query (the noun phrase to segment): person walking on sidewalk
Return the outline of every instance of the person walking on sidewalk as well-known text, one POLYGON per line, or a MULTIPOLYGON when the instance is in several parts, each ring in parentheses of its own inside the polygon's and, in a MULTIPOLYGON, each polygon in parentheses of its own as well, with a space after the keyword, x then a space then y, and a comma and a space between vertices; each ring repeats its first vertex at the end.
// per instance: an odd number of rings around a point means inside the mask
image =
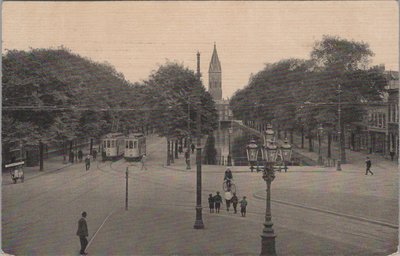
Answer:
POLYGON ((214 211, 214 199, 212 195, 213 194, 209 194, 209 198, 208 198, 210 213, 213 213, 214 211))
POLYGON ((85 251, 88 244, 88 239, 87 241, 88 233, 88 229, 86 219, 87 214, 84 210, 84 212, 82 212, 81 218, 78 222, 78 229, 76 235, 79 236, 80 240, 81 247, 80 252, 81 255, 87 255, 87 253, 85 251))
POLYGON ((365 175, 368 175, 368 173, 372 173, 370 174, 373 175, 373 173, 370 169, 372 164, 371 165, 371 161, 368 156, 367 158, 366 156, 366 162, 365 160, 366 164, 366 171, 365 175))
POLYGON ((243 196, 243 198, 240 202, 241 210, 241 216, 244 217, 246 216, 246 209, 247 205, 246 196, 243 196))
POLYGON ((194 153, 195 145, 193 144, 191 144, 191 149, 192 153, 194 153))
POLYGON ((146 154, 144 154, 141 159, 141 170, 144 170, 142 169, 147 170, 146 166, 145 168, 146 154))
POLYGON ((235 215, 237 213, 238 197, 236 195, 236 193, 233 193, 233 195, 231 199, 231 202, 233 206, 234 212, 235 215))
POLYGON ((229 210, 232 197, 232 193, 229 188, 228 188, 226 192, 225 193, 226 209, 228 212, 229 210))
POLYGON ((86 155, 88 156, 85 158, 85 164, 86 170, 87 172, 90 168, 90 155, 86 155))
POLYGON ((185 152, 185 156, 186 168, 188 171, 190 168, 190 149, 189 149, 185 152))
POLYGON ((74 153, 71 149, 69 156, 69 159, 71 163, 74 163, 74 156, 75 158, 74 153))
POLYGON ((219 213, 221 204, 222 204, 222 198, 219 193, 219 191, 215 192, 217 193, 214 197, 215 209, 216 213, 219 213))

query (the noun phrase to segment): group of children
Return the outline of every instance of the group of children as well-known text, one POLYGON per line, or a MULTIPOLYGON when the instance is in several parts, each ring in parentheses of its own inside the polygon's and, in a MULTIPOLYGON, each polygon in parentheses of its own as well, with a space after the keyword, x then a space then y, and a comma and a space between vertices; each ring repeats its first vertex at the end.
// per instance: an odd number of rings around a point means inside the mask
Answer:
MULTIPOLYGON (((239 200, 235 193, 232 195, 231 191, 227 190, 225 194, 225 199, 227 210, 228 212, 229 210, 230 204, 232 203, 235 215, 237 212, 237 207, 238 203, 240 204, 241 210, 241 216, 244 217, 246 216, 246 211, 247 203, 246 196, 243 196, 243 199, 239 202, 239 200)), ((209 194, 208 202, 209 202, 210 213, 214 213, 214 207, 216 213, 219 213, 221 205, 222 203, 223 205, 223 200, 219 192, 220 191, 217 191, 215 197, 211 194, 209 194)))

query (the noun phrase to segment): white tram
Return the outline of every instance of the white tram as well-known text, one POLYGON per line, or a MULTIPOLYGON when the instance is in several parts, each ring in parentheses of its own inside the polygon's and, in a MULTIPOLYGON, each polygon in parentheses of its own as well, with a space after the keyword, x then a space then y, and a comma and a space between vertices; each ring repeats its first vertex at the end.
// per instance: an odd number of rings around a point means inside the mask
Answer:
POLYGON ((128 135, 125 140, 125 149, 124 158, 129 161, 137 161, 141 159, 144 154, 146 154, 146 137, 141 133, 135 133, 128 135))
POLYGON ((121 133, 110 133, 105 135, 102 139, 102 156, 103 160, 114 160, 119 158, 123 156, 124 152, 124 142, 125 136, 121 133))

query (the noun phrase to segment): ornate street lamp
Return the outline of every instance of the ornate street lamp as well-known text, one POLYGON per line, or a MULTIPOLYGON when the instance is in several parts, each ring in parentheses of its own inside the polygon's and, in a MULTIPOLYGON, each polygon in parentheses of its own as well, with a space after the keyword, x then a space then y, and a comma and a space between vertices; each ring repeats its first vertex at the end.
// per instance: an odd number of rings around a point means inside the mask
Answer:
POLYGON ((321 137, 323 133, 323 128, 321 123, 320 126, 318 128, 318 163, 319 165, 323 165, 323 162, 321 152, 321 137))
POLYGON ((257 172, 258 170, 258 160, 259 148, 254 139, 252 139, 246 148, 247 158, 250 164, 250 169, 252 173, 254 169, 254 165, 256 165, 257 172))
MULTIPOLYGON (((276 255, 275 244, 275 238, 276 236, 272 227, 273 226, 271 210, 271 183, 275 178, 275 174, 274 163, 276 162, 279 151, 285 165, 285 172, 287 169, 286 162, 289 162, 291 159, 292 147, 285 138, 284 144, 279 147, 275 144, 274 133, 269 125, 266 131, 265 130, 264 139, 265 145, 261 147, 262 159, 264 166, 263 168, 257 168, 257 171, 262 170, 263 174, 262 176, 265 181, 267 186, 266 192, 266 209, 264 227, 261 236, 261 251, 260 255, 276 255)), ((249 145, 246 147, 248 160, 252 166, 257 159, 259 147, 256 145, 254 140, 251 140, 249 145)))

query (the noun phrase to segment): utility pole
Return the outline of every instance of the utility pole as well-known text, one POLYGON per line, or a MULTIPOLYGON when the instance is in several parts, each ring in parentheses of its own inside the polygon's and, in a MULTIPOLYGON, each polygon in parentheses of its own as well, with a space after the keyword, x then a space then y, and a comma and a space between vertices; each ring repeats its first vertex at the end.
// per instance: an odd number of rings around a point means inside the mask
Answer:
POLYGON ((126 191, 125 206, 125 210, 128 210, 128 165, 126 168, 126 191))
POLYGON ((339 85, 338 83, 338 127, 339 145, 339 156, 337 162, 337 171, 341 171, 343 169, 341 169, 342 151, 342 142, 341 125, 341 92, 342 92, 340 83, 339 85))

